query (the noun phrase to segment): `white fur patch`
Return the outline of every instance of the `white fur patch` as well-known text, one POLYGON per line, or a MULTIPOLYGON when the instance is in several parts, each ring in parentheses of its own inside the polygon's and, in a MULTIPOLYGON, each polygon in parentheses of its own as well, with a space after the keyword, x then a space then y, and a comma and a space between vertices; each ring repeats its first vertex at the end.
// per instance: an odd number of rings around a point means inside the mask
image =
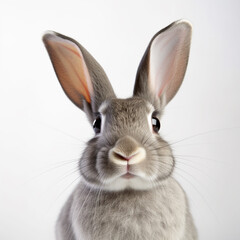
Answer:
POLYGON ((108 107, 107 102, 105 101, 100 105, 99 110, 100 115, 101 113, 101 132, 97 135, 100 135, 102 131, 104 131, 105 124, 106 118, 105 112, 107 107, 108 107))
MULTIPOLYGON (((126 189, 145 190, 150 189, 154 186, 153 185, 150 180, 144 179, 143 177, 137 176, 134 177, 129 179, 126 179, 120 176, 117 177, 113 179, 108 179, 107 183, 106 181, 103 187, 105 190, 114 191, 120 191, 126 189)), ((144 175, 143 173, 142 175, 144 175)))
POLYGON ((129 165, 136 164, 141 162, 145 159, 146 155, 146 150, 144 148, 140 147, 138 147, 135 154, 133 154, 132 158, 128 161, 129 165))
POLYGON ((147 116, 147 120, 149 127, 151 133, 153 131, 152 124, 152 115, 155 109, 154 108, 152 104, 148 103, 149 112, 148 112, 147 116))

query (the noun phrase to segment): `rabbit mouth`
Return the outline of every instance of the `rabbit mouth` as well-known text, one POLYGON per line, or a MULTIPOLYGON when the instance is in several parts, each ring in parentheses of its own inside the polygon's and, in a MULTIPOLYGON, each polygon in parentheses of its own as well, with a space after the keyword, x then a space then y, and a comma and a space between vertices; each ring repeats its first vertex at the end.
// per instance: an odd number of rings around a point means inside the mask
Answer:
POLYGON ((127 179, 130 179, 135 177, 137 176, 128 172, 124 174, 120 177, 127 179))
POLYGON ((121 175, 122 178, 129 179, 136 177, 136 175, 130 172, 130 166, 128 162, 127 165, 127 169, 125 170, 127 170, 125 174, 121 175))

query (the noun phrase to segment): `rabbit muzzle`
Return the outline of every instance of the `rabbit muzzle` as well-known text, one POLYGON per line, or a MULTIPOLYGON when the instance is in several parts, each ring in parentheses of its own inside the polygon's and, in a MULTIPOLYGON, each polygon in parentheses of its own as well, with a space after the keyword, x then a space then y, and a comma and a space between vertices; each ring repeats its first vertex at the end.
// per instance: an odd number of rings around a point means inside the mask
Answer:
POLYGON ((118 165, 128 165, 137 164, 143 161, 146 157, 146 150, 142 147, 140 145, 135 139, 129 136, 124 136, 117 141, 115 145, 109 152, 109 160, 115 164, 118 165))

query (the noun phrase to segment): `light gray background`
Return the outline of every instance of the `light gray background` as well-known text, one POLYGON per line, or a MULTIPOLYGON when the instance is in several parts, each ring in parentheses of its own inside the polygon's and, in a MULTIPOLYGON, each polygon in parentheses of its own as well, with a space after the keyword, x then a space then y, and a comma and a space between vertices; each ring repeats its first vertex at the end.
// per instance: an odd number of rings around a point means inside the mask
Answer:
POLYGON ((11 1, 1 0, 0 7, 0 152, 0 240, 23 240, 47 240, 54 239, 54 224, 61 207, 78 180, 77 168, 77 160, 87 140, 92 136, 93 132, 83 113, 70 102, 61 89, 41 40, 42 33, 46 30, 54 30, 75 38, 92 53, 106 71, 118 96, 127 97, 131 95, 137 67, 150 38, 159 30, 177 19, 186 18, 193 23, 193 37, 189 65, 183 85, 177 95, 167 108, 162 123, 162 135, 171 142, 180 141, 172 145, 178 161, 175 175, 187 192, 200 237, 205 240, 240 240, 240 173, 240 146, 239 142, 240 130, 240 63, 240 1, 192 1, 188 0, 176 1, 128 1, 124 0, 118 1, 103 0, 90 1, 57 0, 51 1, 11 1))

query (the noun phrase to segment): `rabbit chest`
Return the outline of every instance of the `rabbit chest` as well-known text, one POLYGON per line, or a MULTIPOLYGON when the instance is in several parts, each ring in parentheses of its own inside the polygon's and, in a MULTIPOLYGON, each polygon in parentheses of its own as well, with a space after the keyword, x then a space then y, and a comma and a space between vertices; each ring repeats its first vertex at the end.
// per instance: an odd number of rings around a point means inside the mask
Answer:
POLYGON ((143 240, 156 239, 179 240, 183 238, 186 224, 186 214, 187 210, 185 196, 184 192, 174 179, 170 178, 163 183, 163 185, 147 191, 137 191, 127 190, 120 192, 115 192, 99 191, 87 187, 80 184, 76 189, 72 197, 72 202, 70 212, 71 225, 77 240, 143 240))

